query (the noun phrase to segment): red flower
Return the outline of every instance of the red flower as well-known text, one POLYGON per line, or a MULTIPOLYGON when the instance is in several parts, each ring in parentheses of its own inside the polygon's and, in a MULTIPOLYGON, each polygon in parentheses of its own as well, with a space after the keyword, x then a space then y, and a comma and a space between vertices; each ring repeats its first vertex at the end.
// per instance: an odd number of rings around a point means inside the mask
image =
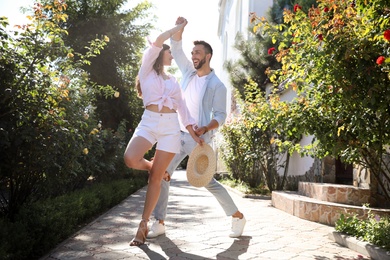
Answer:
POLYGON ((383 56, 379 56, 376 61, 377 64, 380 65, 385 61, 385 57, 383 56))
POLYGON ((328 6, 327 8, 326 6, 324 9, 324 12, 328 12, 329 10, 328 6))
POLYGON ((274 54, 273 53, 276 49, 273 47, 272 47, 268 49, 268 54, 270 55, 274 54))
POLYGON ((294 7, 294 12, 296 12, 301 9, 303 8, 299 5, 297 4, 295 4, 294 7))
POLYGON ((385 40, 390 41, 390 29, 389 29, 384 32, 384 36, 385 40))
POLYGON ((324 35, 320 34, 316 37, 321 41, 323 40, 323 36, 324 35))

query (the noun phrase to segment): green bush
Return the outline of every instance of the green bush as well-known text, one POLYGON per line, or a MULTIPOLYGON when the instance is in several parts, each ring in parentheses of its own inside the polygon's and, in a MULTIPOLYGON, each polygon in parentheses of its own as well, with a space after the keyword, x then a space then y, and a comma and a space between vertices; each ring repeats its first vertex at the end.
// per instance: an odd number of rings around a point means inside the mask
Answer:
POLYGON ((297 131, 297 127, 291 127, 295 123, 285 120, 281 121, 274 115, 281 110, 286 111, 287 103, 274 107, 267 101, 266 95, 258 90, 255 82, 251 81, 245 87, 245 100, 240 99, 236 91, 235 94, 239 115, 233 115, 220 129, 223 139, 219 144, 221 157, 228 169, 232 174, 232 178, 246 183, 252 188, 265 184, 270 191, 284 189, 287 184, 287 171, 289 162, 290 154, 289 148, 284 146, 282 142, 275 144, 274 139, 285 140, 294 143, 301 138, 301 132, 297 131), (287 125, 296 130, 291 130, 289 138, 284 134, 282 129, 287 128, 287 125), (283 171, 283 175, 278 174, 283 171))
POLYGON ((264 183, 257 185, 259 186, 254 187, 250 187, 247 183, 238 181, 231 178, 231 176, 222 176, 218 181, 223 184, 233 188, 245 194, 254 195, 258 195, 271 196, 271 192, 270 191, 264 183))
MULTIPOLYGON (((15 31, 7 31, 8 21, 6 17, 0 17, 0 152, 0 194, 6 199, 0 200, 0 213, 13 220, 24 203, 50 196, 55 196, 82 187, 89 177, 89 172, 83 171, 82 158, 88 157, 86 148, 93 151, 99 150, 97 137, 90 132, 98 125, 98 120, 94 115, 93 102, 95 98, 95 87, 82 67, 100 52, 107 44, 107 40, 93 39, 88 46, 88 52, 81 56, 65 45, 62 39, 68 32, 61 27, 67 16, 64 12, 66 8, 65 3, 58 3, 54 6, 37 4, 30 24, 15 31)), ((104 151, 100 150, 98 156, 102 157, 104 151)), ((107 93, 111 89, 106 87, 107 93)))
MULTIPOLYGON (((0 214, 13 221, 23 205, 44 199, 62 195, 84 187, 90 179, 100 182, 123 178, 123 174, 129 171, 123 162, 123 153, 131 134, 126 127, 126 121, 122 120, 117 129, 108 129, 99 122, 94 104, 97 96, 104 92, 109 96, 114 93, 110 86, 98 86, 89 79, 88 74, 83 68, 107 45, 108 38, 92 40, 87 47, 88 52, 82 55, 65 45, 62 38, 69 34, 62 27, 62 21, 66 20, 65 8, 62 3, 54 8, 50 5, 36 5, 36 11, 29 30, 7 31, 8 21, 6 17, 0 17, 0 107, 0 183, 0 196, 4 198, 0 202, 0 214)), ((135 118, 137 114, 133 110, 135 118)))
POLYGON ((335 226, 335 230, 349 235, 361 240, 368 242, 381 247, 385 249, 390 250, 390 217, 386 216, 382 216, 376 215, 369 213, 367 219, 361 219, 356 216, 358 215, 352 215, 348 216, 341 214, 340 218, 336 221, 335 226))
POLYGON ((89 222, 98 215, 121 202, 124 199, 146 184, 147 178, 146 174, 135 178, 116 180, 109 183, 97 183, 81 190, 51 199, 42 200, 32 204, 23 206, 13 222, 5 218, 0 219, 0 259, 37 259, 45 254, 59 243, 77 231, 82 226, 89 222))

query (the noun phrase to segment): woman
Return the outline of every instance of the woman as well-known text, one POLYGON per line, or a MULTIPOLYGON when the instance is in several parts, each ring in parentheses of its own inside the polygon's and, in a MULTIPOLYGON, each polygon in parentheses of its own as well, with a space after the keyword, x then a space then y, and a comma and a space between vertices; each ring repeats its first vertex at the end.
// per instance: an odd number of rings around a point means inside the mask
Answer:
POLYGON ((138 230, 134 239, 130 242, 130 246, 139 246, 144 244, 148 231, 148 222, 151 214, 157 203, 159 197, 161 184, 167 167, 176 153, 180 152, 180 133, 179 116, 182 123, 190 133, 193 139, 198 143, 202 144, 203 140, 196 135, 193 128, 194 120, 190 115, 182 96, 181 89, 175 78, 164 71, 164 66, 170 66, 173 58, 169 49, 169 46, 163 43, 178 31, 183 29, 187 22, 186 20, 171 29, 159 35, 157 38, 144 53, 140 70, 138 76, 137 88, 139 93, 142 97, 145 109, 141 121, 137 127, 126 149, 124 156, 124 161, 128 167, 136 169, 150 171, 149 179, 142 217, 138 230), (152 162, 143 158, 146 152, 151 149, 156 142, 156 151, 152 162))

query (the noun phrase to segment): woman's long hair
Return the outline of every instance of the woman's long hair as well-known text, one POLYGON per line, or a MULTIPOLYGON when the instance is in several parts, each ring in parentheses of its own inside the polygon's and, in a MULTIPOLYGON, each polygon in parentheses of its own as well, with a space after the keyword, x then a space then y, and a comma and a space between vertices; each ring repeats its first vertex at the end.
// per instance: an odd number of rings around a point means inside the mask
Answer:
MULTIPOLYGON (((153 68, 156 72, 158 76, 159 75, 163 72, 164 68, 163 61, 163 57, 164 51, 171 49, 169 48, 171 47, 163 43, 162 49, 159 54, 153 66, 153 68)), ((135 84, 137 92, 137 96, 140 98, 142 98, 142 92, 140 82, 139 80, 139 76, 137 74, 135 84)))

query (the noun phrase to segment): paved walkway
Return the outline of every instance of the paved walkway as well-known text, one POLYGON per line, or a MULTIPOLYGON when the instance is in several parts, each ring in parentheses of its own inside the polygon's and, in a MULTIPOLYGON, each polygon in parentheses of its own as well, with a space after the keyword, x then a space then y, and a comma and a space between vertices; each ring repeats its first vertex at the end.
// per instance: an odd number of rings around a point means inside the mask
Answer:
POLYGON ((204 188, 198 189, 189 185, 184 171, 176 171, 171 182, 169 209, 166 234, 154 239, 148 239, 146 245, 139 247, 129 247, 129 243, 136 231, 141 215, 146 189, 141 189, 118 205, 101 216, 67 240, 41 260, 66 259, 90 260, 95 259, 132 259, 136 260, 147 259, 157 260, 162 259, 216 259, 220 260, 229 259, 273 259, 278 260, 287 259, 304 260, 308 259, 325 260, 336 260, 369 259, 328 239, 328 234, 335 229, 328 226, 304 220, 288 214, 271 206, 271 200, 243 198, 233 191, 229 191, 239 208, 246 216, 247 222, 243 237, 236 239, 228 238, 230 227, 230 217, 226 217, 222 209, 213 196, 204 188))

